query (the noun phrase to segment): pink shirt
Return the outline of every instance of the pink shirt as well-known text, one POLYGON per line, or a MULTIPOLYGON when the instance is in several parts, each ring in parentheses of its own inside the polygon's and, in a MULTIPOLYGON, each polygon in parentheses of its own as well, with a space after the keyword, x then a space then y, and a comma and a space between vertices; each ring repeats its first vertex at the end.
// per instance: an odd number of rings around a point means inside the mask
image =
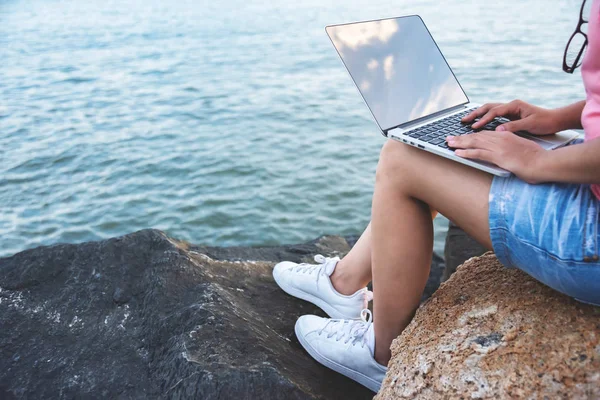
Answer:
MULTIPOLYGON (((585 140, 588 141, 593 139, 600 138, 600 0, 594 0, 591 9, 591 13, 589 17, 588 29, 587 33, 588 39, 588 44, 582 65, 581 71, 586 94, 586 104, 582 112, 581 121, 585 134, 585 140)), ((592 190, 598 199, 600 199, 600 184, 592 185, 592 190)))

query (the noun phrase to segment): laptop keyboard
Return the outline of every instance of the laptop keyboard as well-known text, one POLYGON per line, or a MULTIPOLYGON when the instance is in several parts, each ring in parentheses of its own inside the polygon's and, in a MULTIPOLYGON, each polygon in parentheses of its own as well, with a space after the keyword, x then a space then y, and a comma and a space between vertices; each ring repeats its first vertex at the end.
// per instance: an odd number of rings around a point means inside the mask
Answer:
POLYGON ((472 108, 436 121, 427 125, 412 129, 404 133, 410 137, 435 145, 441 148, 453 150, 447 144, 446 137, 451 136, 465 135, 483 130, 495 130, 496 127, 503 123, 497 119, 490 122, 483 127, 473 130, 470 124, 463 124, 460 119, 477 108, 472 108))

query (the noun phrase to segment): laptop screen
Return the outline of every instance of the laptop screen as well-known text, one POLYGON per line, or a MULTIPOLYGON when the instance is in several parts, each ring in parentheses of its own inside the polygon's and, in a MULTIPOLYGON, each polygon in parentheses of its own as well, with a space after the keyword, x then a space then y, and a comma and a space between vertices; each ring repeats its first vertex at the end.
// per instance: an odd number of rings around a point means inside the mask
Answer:
POLYGON ((326 27, 327 32, 345 65, 381 129, 386 130, 449 108, 467 103, 468 99, 419 15, 333 26, 326 27))

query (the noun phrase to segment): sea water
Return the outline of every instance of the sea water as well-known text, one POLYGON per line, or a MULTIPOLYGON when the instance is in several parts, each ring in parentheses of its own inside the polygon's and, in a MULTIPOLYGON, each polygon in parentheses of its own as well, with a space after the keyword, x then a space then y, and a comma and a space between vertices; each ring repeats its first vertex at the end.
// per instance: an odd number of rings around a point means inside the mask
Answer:
MULTIPOLYGON (((580 0, 447 1, 313 0, 294 2, 285 1, 223 0, 219 1, 113 0, 7 0, 0 2, 0 250, 2 257, 38 245, 96 240, 152 227, 194 243, 216 245, 260 245, 302 242, 324 234, 357 235, 368 225, 376 164, 384 141, 323 30, 327 24, 412 14, 420 14, 473 102, 506 101, 519 98, 550 108, 581 100, 584 95, 579 72, 569 76, 561 71, 563 49, 578 20, 580 0)), ((442 252, 446 220, 436 219, 435 251, 442 252)))

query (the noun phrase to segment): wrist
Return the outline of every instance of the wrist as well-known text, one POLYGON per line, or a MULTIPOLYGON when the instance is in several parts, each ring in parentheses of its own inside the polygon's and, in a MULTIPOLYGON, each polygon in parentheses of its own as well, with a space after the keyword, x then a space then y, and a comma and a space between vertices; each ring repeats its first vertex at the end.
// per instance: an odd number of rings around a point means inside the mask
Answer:
POLYGON ((535 184, 543 183, 549 181, 548 177, 551 170, 551 162, 550 151, 541 149, 536 152, 534 157, 531 158, 531 163, 529 169, 528 167, 529 172, 528 176, 526 180, 528 183, 535 184))
POLYGON ((551 109, 548 114, 548 118, 552 127, 554 132, 559 132, 565 130, 570 129, 571 125, 567 119, 563 110, 559 109, 551 109))
POLYGON ((565 107, 550 110, 549 118, 552 120, 556 130, 556 132, 571 129, 582 129, 581 120, 581 115, 587 101, 584 100, 565 107))

